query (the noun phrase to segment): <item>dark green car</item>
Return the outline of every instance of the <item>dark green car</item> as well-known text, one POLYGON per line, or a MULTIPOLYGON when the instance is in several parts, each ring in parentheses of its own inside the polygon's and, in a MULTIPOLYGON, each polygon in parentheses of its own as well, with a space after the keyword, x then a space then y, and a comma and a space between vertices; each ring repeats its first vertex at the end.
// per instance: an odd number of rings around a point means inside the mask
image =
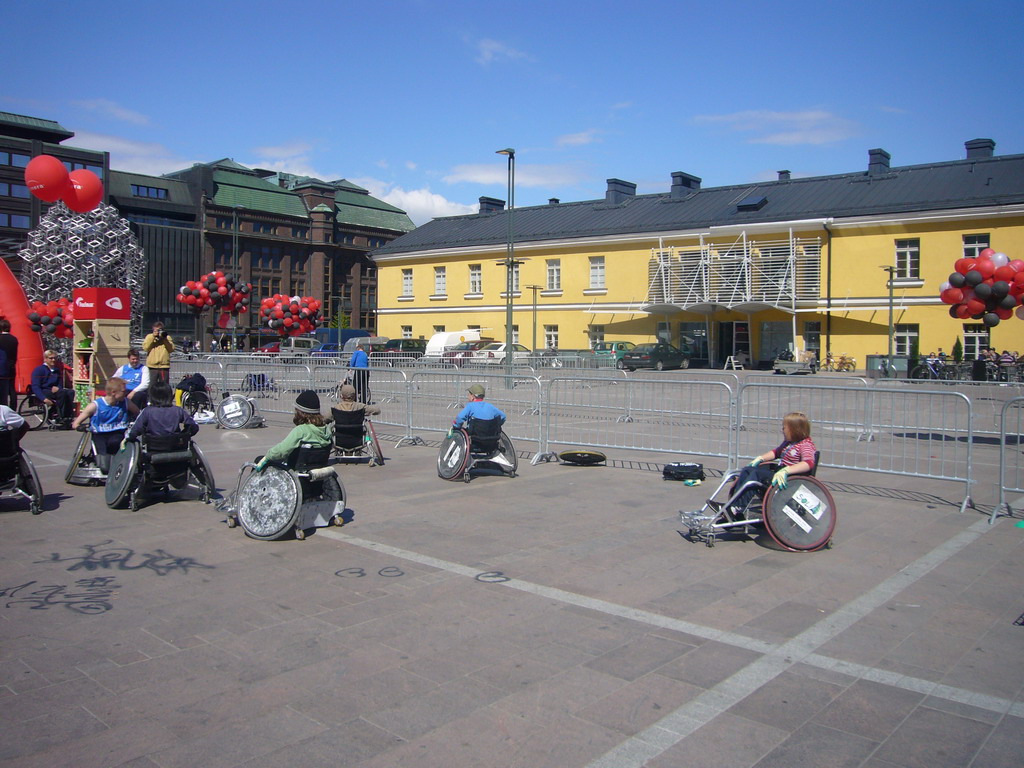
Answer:
POLYGON ((688 368, 690 363, 690 354, 670 344, 662 342, 640 344, 623 354, 621 360, 621 367, 632 372, 638 368, 649 368, 657 370, 688 368))

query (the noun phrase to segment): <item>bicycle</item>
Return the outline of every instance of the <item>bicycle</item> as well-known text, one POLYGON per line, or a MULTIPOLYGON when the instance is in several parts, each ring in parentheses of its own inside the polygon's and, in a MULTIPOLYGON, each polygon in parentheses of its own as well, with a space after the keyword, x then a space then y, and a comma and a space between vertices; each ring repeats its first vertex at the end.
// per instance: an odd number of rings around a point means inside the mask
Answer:
POLYGON ((897 371, 892 361, 886 358, 881 358, 878 369, 880 378, 897 378, 897 371))
POLYGON ((925 362, 915 367, 911 373, 911 379, 934 380, 953 380, 957 378, 957 371, 946 365, 940 360, 926 360, 925 362))

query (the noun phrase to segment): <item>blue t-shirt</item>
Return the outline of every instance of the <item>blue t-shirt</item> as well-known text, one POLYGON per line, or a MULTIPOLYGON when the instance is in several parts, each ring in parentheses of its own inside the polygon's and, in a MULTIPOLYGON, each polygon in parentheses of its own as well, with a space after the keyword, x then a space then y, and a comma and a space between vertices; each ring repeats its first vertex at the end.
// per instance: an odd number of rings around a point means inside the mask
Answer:
POLYGON ((114 405, 108 404, 104 398, 98 398, 94 402, 98 408, 90 420, 90 431, 98 433, 118 431, 126 429, 128 425, 126 402, 123 400, 114 405))
POLYGON ((454 426, 459 427, 463 426, 468 419, 490 420, 496 417, 500 417, 503 423, 506 419, 506 414, 495 406, 487 401, 478 401, 474 400, 469 402, 459 413, 454 422, 454 426))

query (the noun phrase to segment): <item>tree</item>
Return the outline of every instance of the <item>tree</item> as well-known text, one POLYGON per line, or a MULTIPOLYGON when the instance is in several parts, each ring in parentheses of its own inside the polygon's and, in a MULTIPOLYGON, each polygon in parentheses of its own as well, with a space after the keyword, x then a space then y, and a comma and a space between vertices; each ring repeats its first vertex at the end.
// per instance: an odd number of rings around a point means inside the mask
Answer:
POLYGON ((963 361, 963 346, 958 335, 952 348, 952 355, 954 362, 959 363, 963 361))

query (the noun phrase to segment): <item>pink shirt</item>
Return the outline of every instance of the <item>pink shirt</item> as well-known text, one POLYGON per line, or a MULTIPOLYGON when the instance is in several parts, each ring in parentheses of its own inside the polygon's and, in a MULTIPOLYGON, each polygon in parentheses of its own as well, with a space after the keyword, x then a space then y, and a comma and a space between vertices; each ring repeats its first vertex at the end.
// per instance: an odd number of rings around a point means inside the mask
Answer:
POLYGON ((810 468, 814 469, 816 447, 809 437, 796 443, 790 443, 785 441, 778 446, 773 452, 776 459, 780 459, 784 466, 792 466, 806 460, 810 468))

